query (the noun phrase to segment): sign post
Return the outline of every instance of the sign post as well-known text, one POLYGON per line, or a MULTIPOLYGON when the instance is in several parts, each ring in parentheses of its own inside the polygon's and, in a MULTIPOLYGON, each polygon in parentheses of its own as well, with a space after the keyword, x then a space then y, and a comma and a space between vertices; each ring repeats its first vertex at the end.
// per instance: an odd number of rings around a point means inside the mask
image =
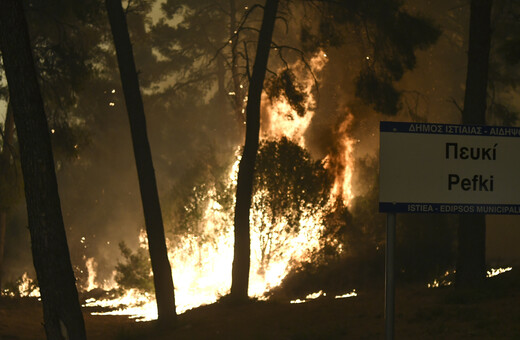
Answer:
POLYGON ((395 300, 395 245, 396 223, 396 214, 391 212, 387 214, 386 244, 385 259, 385 313, 385 338, 388 340, 394 339, 394 322, 395 300))
POLYGON ((520 128, 491 126, 442 124, 391 122, 380 122, 380 186, 379 211, 387 213, 386 271, 385 278, 385 332, 387 340, 394 339, 395 272, 394 261, 396 213, 442 213, 465 214, 520 214, 520 175, 520 128))

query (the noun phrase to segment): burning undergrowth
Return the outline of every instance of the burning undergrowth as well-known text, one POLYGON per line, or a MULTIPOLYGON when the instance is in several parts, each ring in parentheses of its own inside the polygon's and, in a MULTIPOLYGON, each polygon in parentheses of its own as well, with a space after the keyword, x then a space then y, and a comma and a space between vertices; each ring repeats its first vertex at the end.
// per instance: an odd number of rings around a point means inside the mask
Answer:
MULTIPOLYGON (((306 151, 304 135, 314 115, 317 75, 327 63, 326 53, 320 52, 307 63, 297 62, 291 66, 291 71, 281 72, 282 77, 271 81, 272 86, 264 95, 262 114, 261 143, 258 155, 250 221, 251 229, 251 262, 249 295, 261 299, 267 299, 266 293, 279 285, 287 274, 302 263, 312 261, 314 255, 334 238, 326 224, 333 211, 349 202, 353 196, 350 184, 352 173, 351 153, 353 145, 347 134, 353 117, 345 111, 345 118, 338 123, 336 134, 338 142, 325 158, 316 160, 306 151)), ((186 310, 204 304, 212 303, 229 293, 233 255, 233 220, 234 198, 240 154, 237 149, 233 161, 225 165, 224 161, 215 169, 200 167, 189 175, 199 175, 202 180, 195 180, 189 191, 181 193, 186 199, 178 203, 172 218, 173 227, 168 236, 168 247, 175 287, 177 311, 181 313, 186 310)), ((133 253, 122 244, 121 249, 124 261, 117 266, 116 285, 126 296, 131 295, 137 300, 145 294, 151 293, 151 272, 148 258, 142 257, 147 247, 146 239, 142 233, 139 249, 133 253)), ((145 319, 156 317, 151 294, 147 295, 148 302, 141 304, 141 316, 145 319)), ((341 253, 344 249, 341 242, 336 242, 334 251, 341 253)), ((104 305, 102 301, 89 300, 87 306, 104 305)), ((119 305, 121 300, 115 299, 111 304, 119 305)))

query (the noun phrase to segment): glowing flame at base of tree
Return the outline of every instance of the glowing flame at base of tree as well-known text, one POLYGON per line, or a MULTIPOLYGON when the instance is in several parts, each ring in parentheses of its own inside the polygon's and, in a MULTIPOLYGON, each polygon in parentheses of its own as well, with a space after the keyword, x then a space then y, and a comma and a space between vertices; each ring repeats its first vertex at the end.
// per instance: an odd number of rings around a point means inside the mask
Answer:
MULTIPOLYGON (((294 63, 289 69, 280 72, 281 76, 271 81, 280 87, 263 95, 261 135, 265 146, 274 148, 272 152, 266 152, 267 157, 274 156, 268 162, 274 162, 263 172, 276 182, 269 187, 259 185, 253 198, 250 217, 251 233, 251 261, 249 285, 249 296, 265 300, 264 293, 279 285, 293 266, 309 260, 312 253, 320 248, 320 241, 324 228, 324 217, 339 200, 346 206, 352 195, 350 184, 352 173, 350 162, 353 144, 347 135, 353 117, 347 113, 335 132, 338 141, 320 167, 325 165, 334 178, 333 189, 322 191, 330 193, 330 197, 318 197, 323 188, 315 192, 306 192, 305 187, 299 192, 284 192, 288 174, 297 174, 297 169, 292 170, 283 166, 297 166, 285 163, 297 157, 301 161, 298 166, 313 166, 308 155, 293 145, 297 145, 304 150, 305 146, 304 135, 316 110, 315 87, 318 73, 325 67, 327 60, 325 53, 319 52, 307 64, 301 61, 294 63), (285 91, 291 86, 301 100, 295 103, 285 91), (314 197, 315 203, 306 203, 304 197, 314 197), (297 78, 297 84, 288 84, 297 78), (285 206, 286 199, 293 202, 285 206), (272 198, 279 199, 273 205, 272 198), (273 154, 280 152, 277 159, 273 154), (297 213, 288 214, 291 209, 297 213)), ((204 184, 204 188, 193 188, 198 195, 196 204, 203 204, 206 208, 190 232, 175 236, 168 245, 178 314, 201 305, 212 303, 230 292, 233 256, 233 220, 234 194, 231 205, 225 207, 216 188, 204 184)), ((127 291, 121 299, 103 303, 98 306, 123 305, 122 301, 136 301, 133 307, 108 313, 113 314, 136 315, 141 321, 157 318, 152 295, 141 295, 136 291, 127 291)), ((235 192, 240 154, 237 149, 236 158, 224 187, 227 192, 235 192)), ((303 172, 291 180, 298 186, 300 181, 309 181, 307 173, 303 172)), ((314 187, 321 187, 325 182, 315 182, 314 187)), ((146 246, 145 237, 141 237, 141 245, 146 246)), ((88 305, 96 305, 97 301, 90 301, 88 305)))

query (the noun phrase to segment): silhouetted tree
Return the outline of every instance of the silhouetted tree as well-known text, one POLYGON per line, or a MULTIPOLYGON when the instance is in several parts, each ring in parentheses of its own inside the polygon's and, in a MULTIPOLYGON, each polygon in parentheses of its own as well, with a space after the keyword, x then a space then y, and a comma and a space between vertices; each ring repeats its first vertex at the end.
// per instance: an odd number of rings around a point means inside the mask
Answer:
MULTIPOLYGON (((469 45, 467 72, 464 106, 462 114, 462 123, 467 124, 477 124, 484 125, 486 121, 486 104, 488 80, 489 58, 491 34, 490 24, 492 0, 471 0, 469 45)), ((485 278, 486 273, 485 252, 486 230, 485 215, 479 214, 461 215, 458 233, 458 247, 456 277, 456 284, 460 287, 474 286, 480 284, 485 278)))
POLYGON ((264 81, 278 7, 279 0, 266 0, 262 22, 259 35, 254 65, 248 91, 248 102, 246 108, 246 134, 244 147, 239 167, 237 186, 234 226, 234 233, 235 237, 232 275, 231 298, 236 301, 246 301, 248 297, 248 292, 250 261, 250 232, 249 221, 255 165, 259 142, 261 96, 264 86, 264 81))
POLYGON ((32 55, 28 31, 22 2, 14 0, 8 0, 0 2, 0 44, 3 60, 17 132, 20 150, 20 157, 23 174, 33 258, 42 297, 46 335, 50 339, 86 339, 84 323, 78 298, 66 237, 57 185, 52 151, 47 122, 32 55))
POLYGON ((174 290, 171 269, 167 253, 163 222, 151 152, 148 140, 144 110, 134 58, 124 12, 120 0, 106 0, 106 6, 114 39, 126 105, 130 123, 133 144, 145 221, 149 244, 149 250, 153 274, 159 321, 164 323, 176 320, 174 290))
POLYGON ((4 270, 3 262, 5 246, 7 223, 7 214, 12 205, 17 201, 20 196, 21 188, 17 162, 14 156, 14 134, 15 130, 12 106, 8 102, 8 107, 6 112, 6 116, 1 137, 2 144, 2 149, 0 153, 0 190, 2 193, 0 196, 0 292, 2 289, 2 282, 4 270))
MULTIPOLYGON (((100 38, 91 22, 96 13, 90 5, 95 1, 87 1, 75 3, 54 0, 43 2, 31 0, 25 3, 32 9, 27 14, 28 28, 31 38, 31 47, 35 57, 34 59, 48 123, 55 133, 50 136, 56 161, 73 159, 77 154, 77 144, 83 144, 85 139, 81 127, 73 122, 71 109, 77 102, 77 90, 92 71, 89 61, 100 38), (76 39, 79 31, 83 34, 81 43, 76 39)), ((0 98, 6 102, 7 106, 1 139, 0 165, 0 175, 2 182, 0 193, 0 287, 2 282, 4 248, 7 222, 12 215, 13 208, 20 202, 21 192, 21 175, 19 169, 18 152, 14 122, 7 87, 0 82, 0 98)))

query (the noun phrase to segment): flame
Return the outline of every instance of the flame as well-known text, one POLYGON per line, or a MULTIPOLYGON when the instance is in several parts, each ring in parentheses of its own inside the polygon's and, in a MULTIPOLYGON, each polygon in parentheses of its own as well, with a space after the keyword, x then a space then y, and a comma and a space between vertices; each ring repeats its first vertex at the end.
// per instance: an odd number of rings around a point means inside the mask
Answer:
MULTIPOLYGON (((169 255, 175 287, 176 306, 178 314, 198 306, 215 302, 222 296, 228 294, 230 289, 234 239, 232 214, 219 204, 217 198, 218 194, 214 188, 207 191, 208 205, 200 221, 200 233, 183 235, 168 243, 169 255)), ((331 207, 333 203, 329 203, 323 211, 313 212, 303 210, 298 233, 287 231, 287 221, 278 221, 275 226, 265 212, 251 210, 250 218, 251 232, 251 263, 248 295, 260 299, 265 299, 264 294, 272 288, 279 285, 295 263, 308 260, 311 252, 320 248, 320 238, 324 228, 323 217, 325 210, 331 207)), ((318 52, 307 64, 300 62, 291 65, 291 69, 296 73, 306 95, 304 106, 307 114, 299 116, 284 97, 272 102, 263 94, 261 139, 278 139, 285 137, 305 148, 305 133, 315 113, 316 103, 314 88, 320 71, 324 68, 328 59, 324 52, 318 52)), ((339 200, 346 205, 352 196, 350 181, 352 177, 351 154, 354 145, 347 133, 353 118, 349 113, 334 131, 339 140, 326 157, 327 168, 337 177, 332 190, 331 202, 339 200)), ((101 301, 87 301, 86 306, 112 307, 114 310, 102 314, 132 315, 137 321, 149 320, 157 318, 154 296, 129 289, 121 298, 101 301)), ((236 186, 240 159, 238 147, 235 160, 229 171, 227 188, 233 192, 236 186)), ((145 234, 140 234, 141 247, 147 247, 145 234)), ((252 201, 261 200, 263 192, 257 192, 252 201)), ((335 298, 343 298, 357 295, 354 291, 335 298)), ((305 301, 314 298, 312 294, 307 296, 305 301)))
MULTIPOLYGON (((290 303, 293 304, 298 304, 308 302, 308 301, 316 299, 322 296, 326 298, 326 293, 321 290, 320 291, 313 293, 309 294, 304 298, 306 299, 299 299, 291 300, 290 303)), ((337 299, 341 299, 346 298, 355 297, 358 295, 355 289, 350 292, 341 295, 337 295, 333 298, 337 299)))
POLYGON ((301 116, 293 109, 285 97, 280 97, 276 102, 271 102, 264 93, 262 98, 263 106, 262 127, 261 136, 265 139, 279 139, 284 136, 288 138, 302 147, 305 147, 304 134, 308 127, 315 113, 316 102, 313 89, 314 89, 317 81, 316 75, 324 68, 327 62, 326 54, 320 51, 306 64, 301 61, 296 62, 291 66, 291 70, 299 75, 298 79, 303 88, 303 92, 307 95, 303 106, 305 109, 305 115, 301 116))
POLYGON ((29 276, 27 272, 24 272, 21 277, 17 279, 15 283, 17 286, 10 288, 3 289, 0 293, 5 296, 14 297, 35 297, 40 298, 40 290, 35 281, 29 276))
POLYGON ((96 268, 97 266, 95 262, 93 257, 91 257, 87 259, 85 264, 88 272, 87 286, 85 290, 90 291, 96 288, 98 288, 95 282, 96 276, 96 268))
MULTIPOLYGON (((314 116, 317 102, 313 89, 319 80, 319 72, 323 70, 328 61, 326 53, 320 51, 306 64, 300 61, 292 65, 291 69, 297 74, 307 99, 303 105, 305 109, 305 115, 301 116, 293 109, 286 98, 282 97, 274 102, 269 101, 266 94, 263 95, 263 110, 261 135, 263 139, 272 139, 276 140, 285 137, 296 143, 301 147, 305 148, 305 134, 314 116), (308 64, 310 70, 306 69, 308 64)), ((353 172, 352 154, 355 143, 353 139, 349 137, 349 130, 353 122, 354 117, 346 108, 340 113, 341 119, 333 131, 335 144, 330 149, 324 160, 326 161, 327 167, 335 179, 330 198, 334 201, 340 201, 344 206, 348 205, 353 196, 351 183, 353 172)))
POLYGON ((493 277, 504 273, 512 270, 512 267, 508 267, 504 268, 496 268, 498 269, 492 268, 488 271, 487 272, 487 277, 493 277))
POLYGON ((353 174, 352 155, 355 142, 348 136, 348 132, 353 120, 353 115, 348 113, 333 132, 336 138, 332 138, 335 142, 325 159, 326 163, 326 168, 334 174, 334 183, 331 192, 331 199, 341 202, 344 206, 348 206, 350 201, 353 197, 351 182, 353 174))

